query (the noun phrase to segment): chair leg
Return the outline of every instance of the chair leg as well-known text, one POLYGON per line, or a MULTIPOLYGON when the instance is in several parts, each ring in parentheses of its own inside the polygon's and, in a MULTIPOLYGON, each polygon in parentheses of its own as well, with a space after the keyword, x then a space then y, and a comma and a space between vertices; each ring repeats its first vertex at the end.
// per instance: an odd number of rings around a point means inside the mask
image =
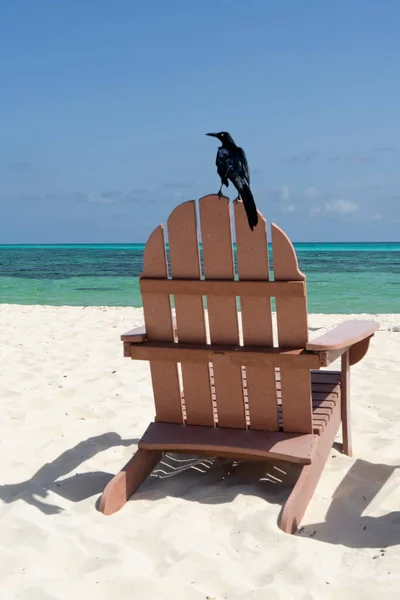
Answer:
POLYGON ((294 534, 298 529, 305 512, 311 499, 323 470, 324 465, 318 465, 314 464, 304 466, 296 483, 291 493, 282 510, 279 522, 279 526, 282 531, 289 534, 294 534))
POLYGON ((106 486, 100 499, 98 510, 106 515, 110 515, 119 510, 146 479, 163 456, 161 451, 139 449, 131 459, 125 466, 106 486))
POLYGON ((282 510, 279 521, 279 527, 286 533, 295 533, 299 527, 302 519, 315 490, 332 448, 334 440, 340 424, 340 408, 339 404, 331 416, 329 423, 324 431, 320 436, 311 464, 303 466, 301 473, 293 489, 282 510))
POLYGON ((341 412, 342 426, 343 448, 342 446, 343 453, 351 457, 352 453, 351 419, 350 410, 350 355, 348 351, 342 355, 341 362, 341 412))

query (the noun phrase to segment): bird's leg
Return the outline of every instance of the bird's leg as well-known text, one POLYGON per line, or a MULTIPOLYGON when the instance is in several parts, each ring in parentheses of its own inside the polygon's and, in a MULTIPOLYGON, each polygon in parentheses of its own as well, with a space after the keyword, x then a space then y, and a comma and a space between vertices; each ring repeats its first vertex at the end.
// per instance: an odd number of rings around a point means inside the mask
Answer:
POLYGON ((240 194, 238 194, 238 196, 233 200, 233 204, 235 204, 239 201, 238 200, 242 199, 240 198, 240 194))
POLYGON ((222 195, 222 191, 223 183, 221 180, 221 185, 219 190, 217 194, 219 197, 219 199, 222 195))

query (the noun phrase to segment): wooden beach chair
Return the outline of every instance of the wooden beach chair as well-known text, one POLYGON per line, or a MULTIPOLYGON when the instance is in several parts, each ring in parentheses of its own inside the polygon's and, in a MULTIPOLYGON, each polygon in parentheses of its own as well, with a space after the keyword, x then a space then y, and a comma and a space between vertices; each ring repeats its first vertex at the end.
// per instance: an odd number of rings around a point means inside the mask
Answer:
POLYGON ((99 509, 107 515, 118 511, 144 481, 166 452, 184 453, 249 460, 286 461, 300 465, 300 476, 282 510, 279 523, 282 530, 291 534, 298 528, 327 460, 340 424, 343 428, 343 452, 351 456, 350 407, 350 367, 362 359, 379 324, 373 321, 347 321, 317 339, 308 341, 307 307, 305 275, 299 271, 295 250, 285 233, 272 223, 273 281, 270 277, 266 220, 262 216, 253 232, 249 229, 242 202, 234 203, 234 219, 237 249, 237 272, 234 261, 230 207, 228 198, 211 195, 201 198, 198 206, 204 268, 201 268, 196 201, 185 202, 174 209, 167 222, 170 268, 167 264, 166 243, 162 224, 156 228, 147 241, 144 256, 144 267, 140 280, 145 326, 122 335, 125 357, 150 361, 155 407, 155 419, 149 426, 138 444, 137 452, 124 468, 107 485, 100 499, 99 509), (319 370, 341 357, 341 371, 319 370), (276 303, 276 328, 271 307, 272 297, 276 303), (176 318, 170 308, 173 296, 176 318))

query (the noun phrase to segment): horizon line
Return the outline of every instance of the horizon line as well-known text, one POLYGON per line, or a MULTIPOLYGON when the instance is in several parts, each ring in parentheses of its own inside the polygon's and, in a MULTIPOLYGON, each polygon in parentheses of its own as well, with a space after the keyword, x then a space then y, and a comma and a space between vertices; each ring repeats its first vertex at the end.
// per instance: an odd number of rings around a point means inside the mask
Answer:
MULTIPOLYGON (((147 241, 143 242, 24 242, 4 243, 0 243, 0 247, 25 246, 124 246, 145 245, 147 241)), ((400 244, 400 240, 391 240, 369 241, 365 240, 359 241, 332 241, 334 240, 326 241, 295 241, 291 240, 293 244, 400 244)), ((272 245, 272 242, 268 241, 268 245, 272 245)), ((232 241, 235 246, 237 241, 232 241)), ((169 245, 167 239, 165 245, 169 245)))

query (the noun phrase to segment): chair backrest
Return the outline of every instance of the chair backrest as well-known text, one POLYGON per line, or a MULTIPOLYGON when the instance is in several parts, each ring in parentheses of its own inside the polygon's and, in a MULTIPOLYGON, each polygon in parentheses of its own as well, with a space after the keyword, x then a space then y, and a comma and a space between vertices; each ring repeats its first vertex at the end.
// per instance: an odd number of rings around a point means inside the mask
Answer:
MULTIPOLYGON (((167 262, 166 242, 162 225, 156 228, 147 241, 144 256, 144 267, 140 281, 147 339, 151 341, 198 344, 259 346, 303 349, 308 339, 305 275, 299 271, 295 250, 285 233, 275 225, 271 225, 274 280, 270 281, 267 229, 265 218, 259 212, 259 223, 253 232, 249 229, 242 201, 233 205, 237 255, 237 273, 235 267, 230 204, 228 198, 211 195, 199 199, 199 228, 195 201, 184 202, 174 209, 167 221, 170 266, 167 262), (276 298, 276 329, 273 325, 271 297, 276 298), (173 316, 171 295, 175 304, 176 323, 173 316), (240 313, 236 302, 240 297, 240 313)), ((249 364, 245 367, 230 360, 222 353, 211 362, 192 362, 150 361, 157 421, 195 425, 258 429, 305 433, 312 432, 310 368, 295 368, 287 364, 249 364)))

